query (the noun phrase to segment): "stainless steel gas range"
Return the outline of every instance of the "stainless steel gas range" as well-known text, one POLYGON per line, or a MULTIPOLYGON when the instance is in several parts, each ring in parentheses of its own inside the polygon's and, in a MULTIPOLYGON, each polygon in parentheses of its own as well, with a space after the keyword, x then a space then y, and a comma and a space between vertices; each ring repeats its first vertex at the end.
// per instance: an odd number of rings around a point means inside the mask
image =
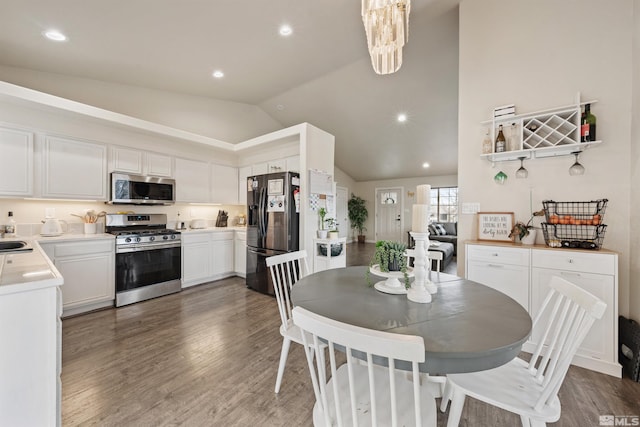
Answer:
POLYGON ((116 265, 115 269, 116 293, 116 307, 129 304, 181 291, 181 237, 180 232, 166 228, 167 218, 166 214, 106 214, 106 232, 116 235, 116 265))

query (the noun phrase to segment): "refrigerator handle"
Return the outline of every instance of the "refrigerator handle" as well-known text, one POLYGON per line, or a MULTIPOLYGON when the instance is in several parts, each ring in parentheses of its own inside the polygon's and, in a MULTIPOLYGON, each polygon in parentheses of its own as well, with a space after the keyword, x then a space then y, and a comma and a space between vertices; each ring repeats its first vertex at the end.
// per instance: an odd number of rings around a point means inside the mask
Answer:
POLYGON ((262 187, 260 197, 260 221, 261 235, 266 237, 267 223, 267 217, 266 213, 267 207, 267 189, 262 187))

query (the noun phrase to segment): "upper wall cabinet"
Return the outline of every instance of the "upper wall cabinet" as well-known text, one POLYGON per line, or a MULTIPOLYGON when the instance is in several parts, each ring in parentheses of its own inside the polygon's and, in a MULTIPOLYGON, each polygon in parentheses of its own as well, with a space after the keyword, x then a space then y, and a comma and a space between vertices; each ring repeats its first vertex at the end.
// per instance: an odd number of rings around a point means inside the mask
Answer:
POLYGON ((176 202, 211 203, 210 168, 208 162, 187 159, 175 158, 175 165, 176 195, 176 202))
POLYGON ((33 167, 34 149, 33 142, 34 138, 33 133, 15 129, 0 127, 0 164, 0 196, 15 197, 25 197, 33 195, 33 167))
POLYGON ((238 203, 242 205, 246 205, 247 201, 247 194, 248 190, 247 185, 247 178, 252 175, 252 166, 246 166, 238 169, 238 203))
POLYGON ((102 144, 46 135, 44 139, 43 156, 42 196, 48 198, 82 199, 107 200, 107 146, 102 144))
POLYGON ((111 161, 110 170, 120 172, 139 175, 147 175, 165 177, 173 177, 173 162, 172 157, 155 153, 148 152, 122 147, 112 147, 111 152, 111 161))
POLYGON ((211 179, 212 193, 211 197, 213 202, 225 204, 238 204, 238 172, 237 168, 223 165, 213 164, 211 167, 211 179))
POLYGON ((481 123, 489 127, 488 133, 491 144, 491 150, 483 150, 482 156, 491 162, 535 158, 570 155, 602 142, 600 141, 580 142, 580 130, 581 110, 585 104, 592 104, 597 101, 579 102, 573 105, 508 117, 500 117, 481 123), (496 153, 496 138, 501 125, 505 141, 505 151, 496 153))

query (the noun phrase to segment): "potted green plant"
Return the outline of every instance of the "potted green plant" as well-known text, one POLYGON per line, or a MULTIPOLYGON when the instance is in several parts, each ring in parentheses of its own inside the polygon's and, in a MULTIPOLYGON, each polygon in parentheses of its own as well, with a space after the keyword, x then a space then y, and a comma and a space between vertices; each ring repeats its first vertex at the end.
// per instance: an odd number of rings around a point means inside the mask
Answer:
MULTIPOLYGON (((407 269, 406 244, 400 242, 386 241, 376 241, 376 248, 373 257, 370 262, 369 267, 377 265, 381 272, 399 271, 404 274, 405 287, 409 288, 410 284, 407 269)), ((367 269, 367 279, 370 285, 369 276, 370 272, 367 269)))
POLYGON ((350 222, 351 228, 357 232, 358 243, 365 243, 365 237, 363 233, 367 229, 363 226, 368 217, 368 213, 365 200, 353 194, 352 195, 348 202, 348 215, 350 222))
POLYGON ((328 229, 328 235, 329 239, 337 239, 339 235, 338 224, 335 218, 328 218, 324 221, 327 225, 328 229))
POLYGON ((533 219, 537 216, 545 216, 545 210, 543 209, 539 211, 533 212, 529 220, 525 223, 521 221, 516 222, 513 226, 508 238, 518 238, 521 243, 528 244, 533 244, 535 241, 535 237, 536 231, 532 223, 533 219))
POLYGON ((322 207, 318 209, 319 223, 317 233, 318 238, 324 239, 327 238, 327 231, 325 228, 325 217, 327 213, 326 208, 322 207))

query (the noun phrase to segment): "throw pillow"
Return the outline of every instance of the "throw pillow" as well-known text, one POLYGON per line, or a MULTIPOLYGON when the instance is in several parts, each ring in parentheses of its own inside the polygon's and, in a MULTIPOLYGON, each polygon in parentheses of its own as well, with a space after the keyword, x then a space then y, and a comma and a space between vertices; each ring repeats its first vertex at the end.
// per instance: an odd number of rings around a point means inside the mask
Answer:
POLYGON ((438 233, 434 225, 432 224, 428 226, 429 234, 432 236, 438 235, 438 233))
POLYGON ((437 233, 437 234, 443 236, 447 234, 445 229, 443 225, 439 224, 434 224, 435 229, 436 227, 437 233))

